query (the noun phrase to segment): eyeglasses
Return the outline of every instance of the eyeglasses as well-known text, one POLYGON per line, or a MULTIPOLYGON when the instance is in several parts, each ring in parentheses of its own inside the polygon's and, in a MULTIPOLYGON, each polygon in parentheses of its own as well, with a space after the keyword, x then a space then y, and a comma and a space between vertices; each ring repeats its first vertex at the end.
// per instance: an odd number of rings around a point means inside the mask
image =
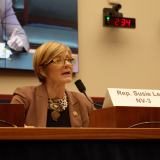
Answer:
POLYGON ((71 66, 74 66, 75 64, 75 62, 76 58, 74 57, 71 57, 67 58, 59 58, 51 60, 49 63, 45 64, 46 65, 53 62, 59 67, 63 67, 65 65, 65 61, 68 61, 66 62, 70 63, 71 66))

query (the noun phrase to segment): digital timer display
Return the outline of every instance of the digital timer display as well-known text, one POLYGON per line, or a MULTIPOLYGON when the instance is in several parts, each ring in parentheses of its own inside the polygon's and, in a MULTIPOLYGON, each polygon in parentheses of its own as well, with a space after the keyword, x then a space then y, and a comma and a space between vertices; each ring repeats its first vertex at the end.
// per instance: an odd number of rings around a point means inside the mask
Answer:
POLYGON ((135 19, 133 18, 125 18, 121 17, 123 18, 117 17, 111 17, 105 16, 104 19, 105 17, 104 22, 104 26, 113 27, 129 28, 135 28, 136 27, 135 23, 135 19))

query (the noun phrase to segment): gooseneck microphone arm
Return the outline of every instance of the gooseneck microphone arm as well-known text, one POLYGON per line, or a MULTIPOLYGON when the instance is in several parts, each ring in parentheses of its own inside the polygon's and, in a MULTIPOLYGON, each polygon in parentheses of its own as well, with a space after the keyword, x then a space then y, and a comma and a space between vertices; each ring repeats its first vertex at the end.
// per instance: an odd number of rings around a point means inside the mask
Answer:
POLYGON ((84 85, 80 79, 76 81, 75 84, 79 91, 84 94, 89 101, 91 103, 98 106, 102 107, 103 106, 95 103, 94 103, 91 101, 90 100, 86 94, 86 89, 84 85))
POLYGON ((84 94, 86 97, 92 104, 102 107, 103 106, 96 103, 94 103, 91 101, 90 100, 84 91, 84 94))

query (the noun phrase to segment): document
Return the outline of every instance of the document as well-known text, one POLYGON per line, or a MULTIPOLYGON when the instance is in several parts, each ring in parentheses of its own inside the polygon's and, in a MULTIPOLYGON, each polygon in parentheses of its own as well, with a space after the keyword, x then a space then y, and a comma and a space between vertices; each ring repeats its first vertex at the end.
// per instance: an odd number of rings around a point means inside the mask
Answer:
POLYGON ((10 58, 10 55, 12 55, 12 52, 9 50, 5 48, 5 43, 0 43, 0 58, 7 58, 5 59, 10 58))

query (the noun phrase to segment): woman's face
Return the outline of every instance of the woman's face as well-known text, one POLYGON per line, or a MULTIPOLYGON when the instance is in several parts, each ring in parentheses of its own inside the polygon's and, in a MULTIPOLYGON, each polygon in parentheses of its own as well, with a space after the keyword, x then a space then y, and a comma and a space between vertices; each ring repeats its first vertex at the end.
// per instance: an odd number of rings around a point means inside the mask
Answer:
MULTIPOLYGON (((71 82, 72 78, 72 67, 70 63, 66 60, 65 61, 65 65, 62 67, 58 67, 55 63, 55 62, 50 63, 46 66, 45 71, 46 77, 47 75, 46 79, 46 83, 53 83, 57 85, 65 84, 71 82)), ((69 53, 67 51, 65 52, 64 52, 55 57, 54 58, 54 59, 61 58, 66 58, 70 57, 69 53)))

